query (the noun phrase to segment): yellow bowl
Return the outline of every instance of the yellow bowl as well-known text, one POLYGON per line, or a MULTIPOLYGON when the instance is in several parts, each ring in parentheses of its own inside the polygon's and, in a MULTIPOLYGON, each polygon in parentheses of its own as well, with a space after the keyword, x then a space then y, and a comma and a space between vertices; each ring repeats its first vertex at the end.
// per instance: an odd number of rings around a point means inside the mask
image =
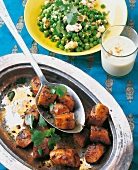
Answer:
MULTIPOLYGON (((49 38, 45 38, 43 32, 40 31, 38 26, 37 23, 37 18, 41 11, 41 7, 44 3, 45 0, 28 0, 26 6, 25 5, 24 17, 26 26, 29 33, 36 42, 46 49, 55 53, 63 55, 71 56, 75 56, 86 55, 94 53, 100 51, 101 47, 100 44, 99 44, 88 50, 86 50, 82 52, 66 52, 62 50, 61 50, 54 45, 57 43, 51 41, 49 38)), ((96 7, 98 10, 107 12, 109 11, 108 17, 109 25, 107 26, 114 25, 125 25, 127 20, 127 7, 125 1, 126 0, 98 0, 98 4, 96 7), (100 8, 101 4, 105 4, 106 8, 104 9, 100 8)))

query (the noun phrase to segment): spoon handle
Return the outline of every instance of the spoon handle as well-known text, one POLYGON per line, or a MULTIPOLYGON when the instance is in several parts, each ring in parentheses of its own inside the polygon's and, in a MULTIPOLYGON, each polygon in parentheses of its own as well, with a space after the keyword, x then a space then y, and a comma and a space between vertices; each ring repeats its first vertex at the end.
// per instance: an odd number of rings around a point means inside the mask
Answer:
POLYGON ((48 83, 48 82, 44 76, 40 68, 33 57, 26 45, 22 38, 17 31, 17 30, 7 10, 3 1, 4 0, 0 0, 0 17, 2 18, 9 30, 12 34, 15 39, 22 50, 25 56, 29 58, 30 62, 36 73, 40 79, 42 85, 43 84, 48 83))

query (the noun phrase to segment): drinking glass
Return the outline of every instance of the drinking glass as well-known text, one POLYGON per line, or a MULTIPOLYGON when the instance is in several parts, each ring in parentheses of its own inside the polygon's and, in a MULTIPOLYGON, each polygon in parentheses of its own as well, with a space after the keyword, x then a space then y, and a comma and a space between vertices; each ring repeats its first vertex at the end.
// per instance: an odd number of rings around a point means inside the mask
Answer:
POLYGON ((117 76, 118 77, 123 76, 129 73, 133 68, 137 53, 138 45, 138 36, 136 31, 132 28, 128 26, 122 25, 116 25, 109 27, 103 34, 101 40, 101 60, 103 69, 109 74, 113 76, 117 76))

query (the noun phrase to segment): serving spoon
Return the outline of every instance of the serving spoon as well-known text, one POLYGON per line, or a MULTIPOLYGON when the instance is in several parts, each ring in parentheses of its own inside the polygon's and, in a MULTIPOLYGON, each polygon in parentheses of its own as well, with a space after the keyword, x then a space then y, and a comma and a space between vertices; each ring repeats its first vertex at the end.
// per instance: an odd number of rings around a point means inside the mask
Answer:
POLYGON ((22 38, 18 32, 9 14, 3 1, 4 0, 0 0, 0 16, 3 20, 11 33, 15 39, 22 50, 25 56, 30 60, 30 64, 31 64, 33 68, 40 80, 41 85, 39 90, 36 96, 36 104, 39 112, 48 123, 59 130, 60 130, 67 133, 77 133, 81 131, 83 129, 85 121, 85 115, 83 106, 81 101, 77 94, 69 87, 66 85, 61 84, 53 83, 48 82, 45 77, 37 63, 30 52, 22 38), (65 86, 67 90, 67 91, 73 98, 75 102, 75 109, 74 113, 75 115, 75 119, 76 125, 75 123, 75 128, 71 130, 62 130, 58 128, 55 126, 53 118, 48 118, 48 116, 45 116, 44 118, 43 114, 45 111, 37 105, 37 102, 41 91, 44 86, 49 86, 47 87, 56 86, 65 86))

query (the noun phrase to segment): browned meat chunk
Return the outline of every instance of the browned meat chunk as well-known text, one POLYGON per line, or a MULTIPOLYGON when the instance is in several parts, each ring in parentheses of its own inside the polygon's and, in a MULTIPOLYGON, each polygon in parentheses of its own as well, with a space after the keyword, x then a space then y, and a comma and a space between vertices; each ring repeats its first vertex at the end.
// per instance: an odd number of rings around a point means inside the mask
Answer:
POLYGON ((60 103, 56 103, 57 104, 54 104, 53 110, 49 113, 53 114, 58 115, 60 114, 69 113, 69 110, 67 106, 60 103))
POLYGON ((25 115, 30 114, 32 114, 37 121, 39 118, 39 113, 37 108, 36 105, 32 105, 30 109, 28 109, 25 111, 25 115))
POLYGON ((36 95, 38 92, 41 85, 40 81, 38 77, 39 76, 36 76, 32 78, 31 81, 30 86, 31 84, 31 89, 34 95, 36 95))
POLYGON ((27 147, 32 141, 31 138, 31 134, 29 130, 28 129, 24 129, 22 130, 18 133, 18 134, 16 138, 16 146, 19 146, 23 148, 27 147))
POLYGON ((48 146, 48 144, 49 138, 44 138, 44 139, 41 145, 40 146, 40 147, 42 151, 42 155, 41 156, 38 152, 38 146, 34 146, 33 149, 33 158, 35 159, 44 157, 49 156, 50 150, 48 146))
POLYGON ((54 164, 56 164, 66 166, 75 167, 79 167, 80 165, 80 158, 78 154, 75 149, 56 149, 58 150, 54 150, 50 152, 50 158, 54 164))
POLYGON ((75 125, 75 122, 74 113, 70 112, 71 113, 68 113, 57 115, 54 116, 55 124, 57 128, 62 129, 74 129, 75 125))
POLYGON ((104 153, 105 151, 105 147, 103 145, 99 144, 93 144, 89 146, 88 145, 87 151, 86 149, 85 156, 86 162, 91 164, 97 162, 101 157, 104 153))
POLYGON ((101 142, 105 144, 110 145, 111 144, 111 140, 110 140, 108 131, 104 128, 96 126, 91 126, 90 140, 94 142, 101 142))
POLYGON ((55 100, 57 96, 56 94, 52 94, 50 93, 50 89, 46 87, 43 87, 42 91, 41 91, 38 101, 38 105, 40 106, 47 107, 51 104, 49 103, 54 103, 55 100))
POLYGON ((89 137, 90 133, 88 129, 86 128, 84 128, 81 132, 74 134, 73 135, 74 142, 76 143, 81 147, 85 147, 89 140, 89 137))
POLYGON ((100 103, 99 103, 95 105, 92 109, 90 113, 89 120, 88 119, 88 124, 92 125, 101 126, 102 126, 104 122, 108 116, 109 115, 109 111, 108 107, 107 107, 104 105, 100 103))
POLYGON ((74 101, 72 97, 70 96, 68 92, 66 92, 66 95, 62 97, 63 98, 58 97, 59 102, 67 106, 71 112, 72 110, 73 112, 74 106, 74 101))

